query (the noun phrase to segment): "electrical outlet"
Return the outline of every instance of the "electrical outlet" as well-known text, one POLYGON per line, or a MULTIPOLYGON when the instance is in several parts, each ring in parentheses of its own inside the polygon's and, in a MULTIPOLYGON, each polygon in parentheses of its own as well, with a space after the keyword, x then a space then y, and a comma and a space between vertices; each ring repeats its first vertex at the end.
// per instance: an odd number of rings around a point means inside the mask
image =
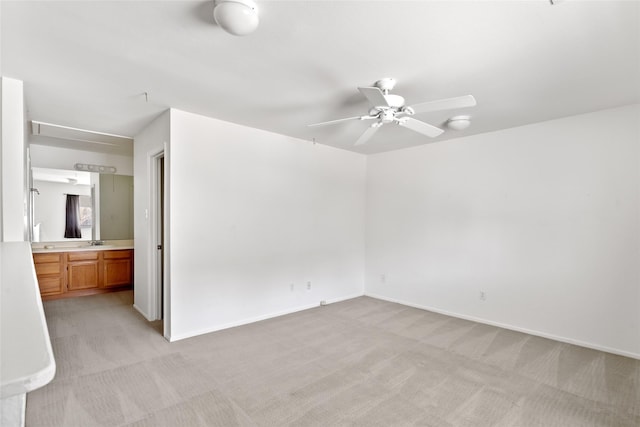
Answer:
POLYGON ((321 300, 320 302, 320 306, 324 306, 328 304, 326 302, 325 300, 321 300))
POLYGON ((380 275, 380 280, 382 283, 386 283, 386 274, 384 273, 380 275))
POLYGON ((291 283, 290 286, 290 291, 293 292, 294 290, 294 283, 291 283))
POLYGON ((485 301, 486 299, 486 292, 484 291, 480 291, 480 295, 479 296, 480 300, 485 301))
POLYGON ((311 281, 307 281, 307 290, 310 291, 311 289, 311 281))

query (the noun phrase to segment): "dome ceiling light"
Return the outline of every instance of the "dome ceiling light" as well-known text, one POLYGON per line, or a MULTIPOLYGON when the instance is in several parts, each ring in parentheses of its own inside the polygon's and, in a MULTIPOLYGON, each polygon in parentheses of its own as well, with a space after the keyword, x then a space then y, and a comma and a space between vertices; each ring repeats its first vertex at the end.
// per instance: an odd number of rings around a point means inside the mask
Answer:
POLYGON ((464 115, 459 116, 455 116, 448 119, 446 123, 447 127, 453 130, 461 131, 469 127, 471 122, 470 120, 470 116, 464 115))
POLYGON ((241 36, 247 35, 255 31, 259 23, 258 10, 255 2, 251 0, 214 0, 214 11, 213 13, 215 22, 227 32, 234 35, 241 36))

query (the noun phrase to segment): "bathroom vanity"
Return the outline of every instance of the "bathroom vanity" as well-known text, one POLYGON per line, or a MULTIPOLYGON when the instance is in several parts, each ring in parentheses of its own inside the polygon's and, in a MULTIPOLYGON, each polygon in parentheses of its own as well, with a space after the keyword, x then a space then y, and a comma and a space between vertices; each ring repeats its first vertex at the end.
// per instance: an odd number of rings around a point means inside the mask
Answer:
POLYGON ((43 300, 64 298, 131 289, 133 284, 133 245, 121 244, 93 246, 86 245, 75 247, 52 245, 32 248, 36 275, 43 300))

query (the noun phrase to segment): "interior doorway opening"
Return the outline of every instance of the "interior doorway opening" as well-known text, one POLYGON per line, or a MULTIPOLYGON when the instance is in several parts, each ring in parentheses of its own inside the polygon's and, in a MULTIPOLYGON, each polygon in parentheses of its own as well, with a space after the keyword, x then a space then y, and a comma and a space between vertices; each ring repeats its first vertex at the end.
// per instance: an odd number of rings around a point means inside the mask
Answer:
POLYGON ((151 168, 150 221, 151 244, 149 250, 149 254, 151 262, 151 293, 153 297, 151 303, 157 321, 161 321, 161 333, 166 339, 170 336, 167 322, 168 312, 168 307, 166 271, 166 210, 165 159, 164 150, 151 156, 151 168))

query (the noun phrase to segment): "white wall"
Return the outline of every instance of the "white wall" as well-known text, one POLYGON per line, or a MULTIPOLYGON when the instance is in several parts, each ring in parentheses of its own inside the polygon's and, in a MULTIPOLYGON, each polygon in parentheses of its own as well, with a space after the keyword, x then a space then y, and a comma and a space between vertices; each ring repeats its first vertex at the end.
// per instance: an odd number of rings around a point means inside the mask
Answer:
POLYGON ((63 148, 54 146, 42 145, 31 143, 30 145, 31 163, 32 167, 37 167, 70 170, 74 170, 74 164, 79 163, 105 165, 116 167, 118 175, 133 175, 133 157, 88 151, 63 148))
MULTIPOLYGON (((150 320, 158 319, 159 314, 156 310, 156 278, 151 268, 151 260, 149 254, 154 244, 153 225, 150 220, 149 214, 151 210, 150 201, 150 196, 152 189, 150 157, 164 150, 168 158, 170 116, 170 112, 166 111, 151 123, 134 138, 134 257, 135 261, 134 276, 134 307, 150 320)), ((165 321, 165 335, 170 334, 170 322, 165 321)), ((165 313, 165 320, 169 320, 170 313, 165 313)))
POLYGON ((0 182, 2 186, 0 192, 2 213, 0 217, 2 224, 0 228, 1 233, 0 240, 5 241, 24 241, 26 230, 25 224, 26 216, 25 176, 24 172, 25 166, 25 131, 23 81, 1 77, 2 93, 1 105, 2 118, 0 149, 1 153, 0 157, 1 165, 0 173, 2 177, 0 182))
POLYGON ((635 105, 376 155, 368 157, 367 205, 366 292, 370 295, 539 334, 640 358, 640 105, 635 105), (480 291, 486 292, 486 301, 479 299, 480 291))
POLYGON ((365 156, 272 133, 176 110, 171 110, 170 238, 171 250, 171 327, 173 340, 319 305, 321 299, 328 302, 363 295, 364 261, 365 156), (306 289, 306 281, 311 281, 311 290, 306 289))
MULTIPOLYGON (((24 108, 23 81, 1 77, 0 84, 0 241, 25 241, 25 229, 24 222, 26 214, 25 195, 25 182, 24 165, 25 161, 24 126, 24 108)), ((4 425, 24 425, 25 418, 26 394, 0 399, 0 422, 4 425)))
MULTIPOLYGON (((0 75, 0 165, 3 165, 2 155, 4 142, 3 131, 2 132, 4 119, 3 109, 4 97, 2 89, 3 84, 0 75)), ((3 217, 4 206, 3 201, 3 191, 4 187, 3 182, 3 173, 0 169, 0 241, 3 241, 3 226, 4 222, 3 217)), ((2 406, 0 406, 0 409, 4 410, 5 408, 4 401, 2 401, 2 406)), ((1 11, 1 4, 0 9, 1 11)))

